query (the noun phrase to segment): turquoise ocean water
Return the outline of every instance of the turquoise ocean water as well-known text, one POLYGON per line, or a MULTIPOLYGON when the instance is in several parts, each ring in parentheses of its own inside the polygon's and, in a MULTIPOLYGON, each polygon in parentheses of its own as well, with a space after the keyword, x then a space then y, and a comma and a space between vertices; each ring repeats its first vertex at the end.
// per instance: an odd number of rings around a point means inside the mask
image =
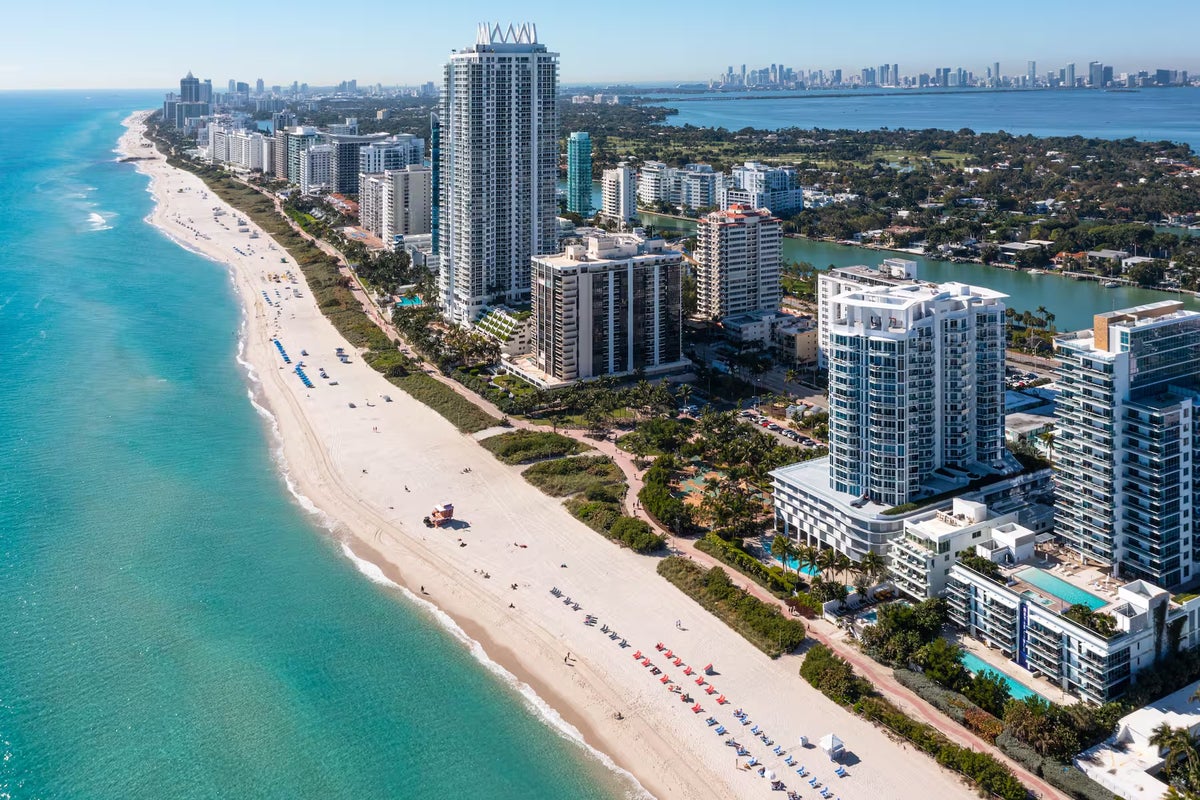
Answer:
POLYGON ((225 268, 182 250, 142 220, 152 207, 146 179, 111 153, 129 111, 154 106, 161 94, 3 93, 0 107, 0 362, 0 798, 595 798, 619 797, 616 776, 540 719, 516 690, 483 666, 427 612, 395 591, 367 580, 290 496, 272 456, 271 432, 252 405, 236 357, 239 314, 225 268))

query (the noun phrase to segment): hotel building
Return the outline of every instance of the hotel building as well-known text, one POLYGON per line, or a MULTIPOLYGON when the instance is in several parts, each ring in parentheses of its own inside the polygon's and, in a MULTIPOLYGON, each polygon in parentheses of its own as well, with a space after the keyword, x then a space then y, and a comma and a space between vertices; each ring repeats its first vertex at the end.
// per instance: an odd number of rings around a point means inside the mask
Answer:
MULTIPOLYGON (((804 535, 813 543, 835 548, 857 560, 868 552, 886 553, 887 544, 903 530, 906 506, 967 489, 971 484, 1020 471, 1004 445, 1004 295, 981 288, 951 282, 940 286, 922 285, 883 287, 841 295, 835 300, 840 316, 830 321, 829 388, 829 456, 773 471, 776 517, 787 535, 804 535)), ((1036 488, 1019 477, 987 487, 987 492, 1019 494, 1036 488)))

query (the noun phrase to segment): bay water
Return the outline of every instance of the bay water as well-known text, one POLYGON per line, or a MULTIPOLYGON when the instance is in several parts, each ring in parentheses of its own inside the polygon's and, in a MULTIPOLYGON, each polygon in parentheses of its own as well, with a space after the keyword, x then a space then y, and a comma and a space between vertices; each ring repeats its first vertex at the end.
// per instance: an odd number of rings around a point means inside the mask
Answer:
POLYGON ((180 248, 143 221, 152 206, 146 179, 112 152, 129 112, 161 103, 159 93, 0 93, 0 314, 0 799, 95 798, 616 798, 631 787, 546 720, 512 682, 488 667, 421 602, 360 573, 331 534, 288 493, 268 419, 255 409, 237 356, 241 318, 226 268, 180 248))
POLYGON ((648 95, 648 103, 674 108, 679 112, 667 118, 667 124, 738 129, 749 127, 772 130, 786 127, 864 130, 887 128, 995 131, 1042 136, 1080 136, 1115 139, 1135 138, 1147 141, 1163 140, 1186 143, 1200 153, 1200 87, 1145 88, 1133 91, 1069 90, 1002 91, 990 90, 945 91, 902 90, 676 94, 648 95))

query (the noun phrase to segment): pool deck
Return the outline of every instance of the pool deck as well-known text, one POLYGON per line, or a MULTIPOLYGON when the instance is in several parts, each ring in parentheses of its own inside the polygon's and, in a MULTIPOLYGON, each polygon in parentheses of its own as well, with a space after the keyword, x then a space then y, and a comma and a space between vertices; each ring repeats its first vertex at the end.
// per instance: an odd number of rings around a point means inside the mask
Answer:
POLYGON ((1006 658, 1002 652, 988 648, 984 643, 962 636, 952 638, 951 640, 979 658, 995 671, 1020 683, 1047 699, 1062 705, 1069 705, 1079 702, 1079 698, 1069 695, 1056 685, 1025 670, 1006 658))
POLYGON ((1038 558, 1002 570, 1010 582, 1009 588, 1019 593, 1030 591, 1050 601, 1046 607, 1060 614, 1072 605, 1052 593, 1020 578, 1018 573, 1030 567, 1035 567, 1059 579, 1104 601, 1105 605, 1095 610, 1101 610, 1118 601, 1117 589, 1128 581, 1110 578, 1099 566, 1079 564, 1078 560, 1069 560, 1057 549, 1040 551, 1038 558))

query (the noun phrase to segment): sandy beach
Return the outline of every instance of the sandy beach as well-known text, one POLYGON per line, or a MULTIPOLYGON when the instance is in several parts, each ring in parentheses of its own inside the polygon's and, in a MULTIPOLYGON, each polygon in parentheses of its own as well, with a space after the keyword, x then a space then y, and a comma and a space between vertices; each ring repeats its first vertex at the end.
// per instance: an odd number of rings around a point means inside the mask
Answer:
POLYGON ((143 139, 143 112, 130 117, 119 147, 149 179, 156 205, 148 221, 180 244, 228 266, 245 318, 243 352, 254 400, 272 416, 280 438, 282 462, 296 493, 311 502, 333 535, 364 572, 388 580, 449 616, 481 650, 556 712, 569 730, 659 798, 785 797, 752 771, 705 721, 714 716, 761 762, 806 799, 819 794, 751 731, 757 725, 822 784, 843 800, 975 797, 956 776, 829 701, 798 678, 799 657, 771 660, 655 574, 656 561, 617 547, 570 516, 558 500, 545 496, 479 446, 478 437, 461 434, 438 414, 407 396, 366 365, 319 311, 293 261, 266 236, 238 233, 237 213, 211 194, 196 175, 170 167, 143 139), (845 741, 847 777, 837 778, 830 760, 816 747, 801 748, 799 736, 816 741, 832 731, 845 741), (421 519, 442 502, 453 502, 461 527, 429 530, 421 519), (713 695, 695 683, 697 674, 711 662, 713 695), (694 698, 685 704, 660 681, 666 675, 694 698), (315 386, 307 389, 292 369, 300 360, 315 386), (663 674, 655 675, 633 655, 640 650, 663 674), (654 646, 661 642, 681 659, 678 667, 654 646), (351 353, 350 364, 339 363, 334 351, 341 346, 351 353), (753 722, 744 727, 733 716, 740 707, 753 722), (268 276, 290 271, 297 282, 271 280, 268 276), (285 366, 274 340, 280 343, 294 363, 285 366), (570 607, 550 592, 553 586, 572 599, 570 607), (583 624, 587 613, 600 618, 595 627, 583 624), (619 633, 615 640, 600 630, 604 624, 619 633), (731 702, 717 705, 718 693, 731 702))

